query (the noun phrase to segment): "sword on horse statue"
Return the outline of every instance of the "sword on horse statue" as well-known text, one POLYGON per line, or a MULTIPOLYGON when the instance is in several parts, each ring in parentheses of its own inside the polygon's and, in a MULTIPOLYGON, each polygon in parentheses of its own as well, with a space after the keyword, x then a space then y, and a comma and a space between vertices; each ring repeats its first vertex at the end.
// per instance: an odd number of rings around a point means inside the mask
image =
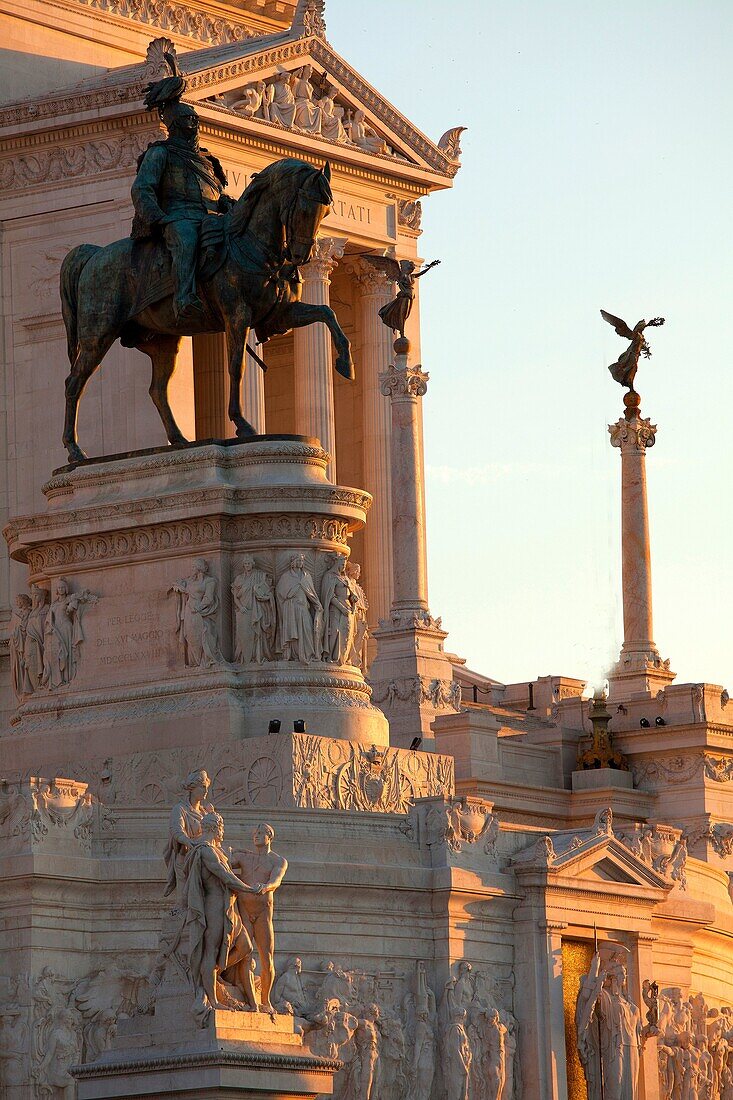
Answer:
POLYGON ((264 372, 268 371, 267 364, 263 360, 254 350, 248 342, 245 345, 247 353, 251 356, 264 372))

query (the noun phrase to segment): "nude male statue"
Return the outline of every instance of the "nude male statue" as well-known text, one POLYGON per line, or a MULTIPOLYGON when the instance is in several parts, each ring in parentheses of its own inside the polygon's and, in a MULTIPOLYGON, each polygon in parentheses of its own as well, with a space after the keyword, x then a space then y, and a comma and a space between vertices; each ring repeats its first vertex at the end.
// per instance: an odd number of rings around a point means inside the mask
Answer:
POLYGON ((271 844, 274 837, 274 829, 268 823, 261 823, 255 829, 253 835, 254 850, 231 855, 231 866, 240 873, 245 880, 252 884, 253 894, 240 894, 237 903, 243 921, 249 925, 260 957, 260 1010, 271 1014, 275 1011, 270 1000, 270 992, 274 978, 274 948, 273 895, 282 882, 288 867, 286 859, 271 850, 271 844))

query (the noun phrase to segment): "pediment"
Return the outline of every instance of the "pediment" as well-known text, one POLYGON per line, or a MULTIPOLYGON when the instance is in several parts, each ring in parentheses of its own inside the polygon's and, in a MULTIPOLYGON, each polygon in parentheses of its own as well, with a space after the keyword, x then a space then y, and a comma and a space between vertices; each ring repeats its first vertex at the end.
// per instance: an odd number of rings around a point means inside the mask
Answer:
POLYGON ((668 893, 673 887, 673 883, 638 857, 612 833, 593 833, 584 832, 577 834, 554 834, 549 845, 545 837, 542 844, 536 842, 517 854, 513 861, 518 872, 539 869, 546 870, 558 886, 564 881, 577 887, 594 883, 621 884, 628 887, 661 889, 668 893))
MULTIPOLYGON (((380 161, 382 165, 414 169, 449 182, 459 168, 458 128, 445 134, 444 148, 423 134, 340 57, 322 37, 290 31, 179 54, 178 62, 188 84, 184 99, 196 105, 206 117, 257 133, 258 138, 282 140, 290 132, 295 146, 306 138, 308 149, 322 147, 324 157, 380 161)), ((173 44, 164 38, 151 42, 146 61, 105 72, 38 99, 0 108, 0 134, 3 127, 46 119, 63 126, 66 116, 98 118, 101 109, 111 116, 129 115, 133 107, 137 118, 147 83, 160 77, 163 52, 173 44)))
POLYGON ((409 122, 321 38, 311 37, 271 48, 257 49, 257 42, 248 43, 245 57, 230 61, 223 67, 205 55, 213 51, 196 51, 196 72, 187 66, 187 57, 181 59, 182 67, 189 75, 188 101, 209 105, 227 111, 272 134, 284 130, 307 135, 311 140, 323 142, 325 148, 339 146, 343 152, 355 151, 379 158, 395 159, 449 177, 454 176, 459 167, 458 154, 450 156, 409 122))

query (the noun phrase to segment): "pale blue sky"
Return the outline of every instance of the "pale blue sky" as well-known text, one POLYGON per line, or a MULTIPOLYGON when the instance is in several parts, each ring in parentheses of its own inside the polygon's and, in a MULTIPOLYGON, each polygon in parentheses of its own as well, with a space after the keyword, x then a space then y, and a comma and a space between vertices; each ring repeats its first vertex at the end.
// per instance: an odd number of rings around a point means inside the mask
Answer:
POLYGON ((601 306, 631 322, 662 313, 668 324, 652 333, 654 357, 638 371, 643 413, 659 425, 657 444, 648 456, 656 642, 682 681, 712 681, 733 687, 733 615, 729 563, 733 549, 731 496, 733 388, 731 379, 733 260, 731 256, 733 5, 729 0, 565 0, 456 0, 329 1, 327 8, 329 40, 370 82, 434 140, 456 123, 470 127, 463 137, 463 165, 453 189, 424 202, 422 254, 443 262, 422 284, 423 366, 432 376, 424 403, 431 607, 451 633, 447 644, 473 667, 507 682, 552 673, 598 679, 621 645, 619 454, 608 443, 606 425, 620 416, 622 392, 605 369, 625 347, 598 313, 601 306))

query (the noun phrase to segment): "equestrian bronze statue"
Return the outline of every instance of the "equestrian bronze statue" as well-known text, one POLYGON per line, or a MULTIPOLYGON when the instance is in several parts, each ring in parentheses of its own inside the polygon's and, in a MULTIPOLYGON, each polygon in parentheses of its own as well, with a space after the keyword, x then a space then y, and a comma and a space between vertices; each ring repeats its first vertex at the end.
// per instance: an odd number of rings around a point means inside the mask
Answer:
POLYGON ((72 464, 87 458, 77 442, 78 404, 85 387, 116 339, 147 354, 152 362, 151 394, 171 445, 187 442, 172 415, 167 392, 182 337, 224 331, 227 340, 230 389, 228 414, 240 439, 257 434, 241 411, 241 388, 248 334, 253 328, 259 341, 320 321, 328 326, 336 348, 335 370, 351 381, 354 375, 350 344, 330 306, 302 303, 299 267, 310 259, 318 229, 333 200, 328 162, 322 170, 293 157, 274 162, 257 175, 236 202, 224 193, 225 177, 218 160, 199 146, 197 112, 179 100, 186 86, 173 57, 167 59, 172 75, 148 87, 145 106, 159 110, 169 137, 150 146, 141 159, 132 192, 135 212, 132 237, 102 247, 85 243, 75 248, 63 259, 60 288, 71 370, 66 380, 66 409, 63 441, 72 464))

